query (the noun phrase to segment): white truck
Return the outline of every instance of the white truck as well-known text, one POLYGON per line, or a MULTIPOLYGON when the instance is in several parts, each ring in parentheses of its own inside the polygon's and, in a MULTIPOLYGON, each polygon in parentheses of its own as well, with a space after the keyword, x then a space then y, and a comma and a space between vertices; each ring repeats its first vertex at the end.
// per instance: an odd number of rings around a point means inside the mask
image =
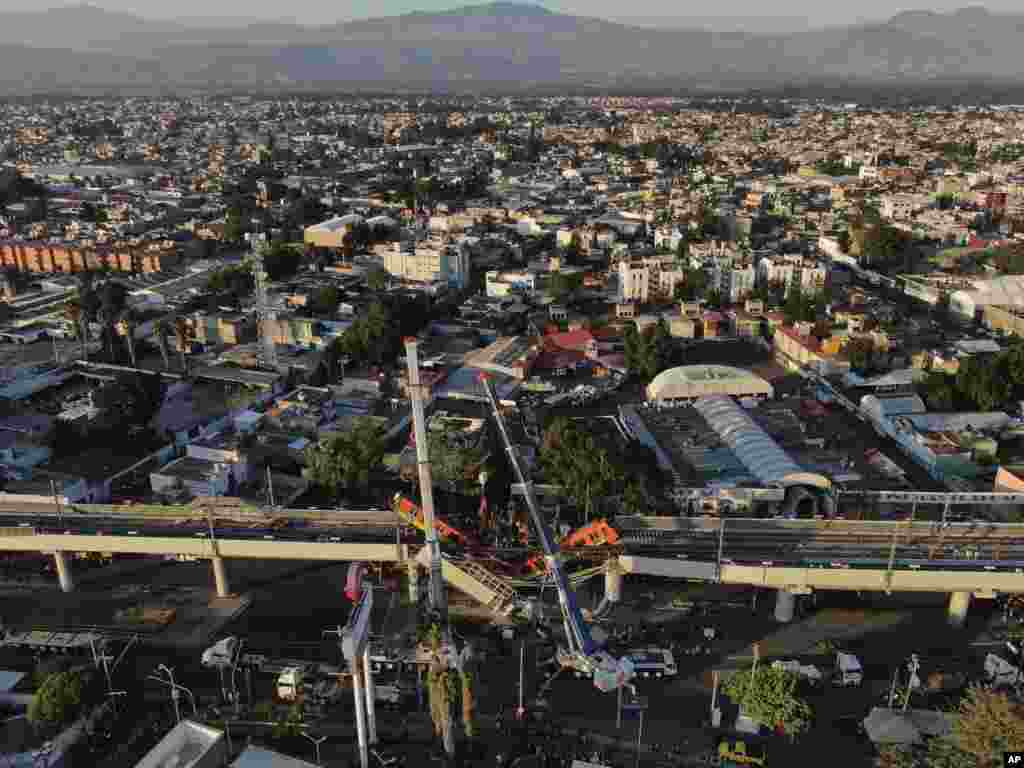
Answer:
POLYGON ((786 671, 806 681, 812 685, 819 685, 822 681, 822 675, 820 670, 814 665, 805 665, 795 660, 782 661, 778 660, 771 663, 773 669, 786 671))
POLYGON ((832 676, 833 685, 842 687, 855 686, 860 686, 863 681, 863 669, 858 657, 852 654, 837 651, 835 669, 832 676))

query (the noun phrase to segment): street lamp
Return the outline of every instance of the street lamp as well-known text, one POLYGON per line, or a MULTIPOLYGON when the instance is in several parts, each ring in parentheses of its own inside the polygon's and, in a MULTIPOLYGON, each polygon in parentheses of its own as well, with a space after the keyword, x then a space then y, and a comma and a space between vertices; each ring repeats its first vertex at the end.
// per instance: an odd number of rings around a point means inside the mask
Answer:
POLYGON ((171 688, 171 696, 175 711, 176 721, 180 723, 181 718, 179 702, 180 696, 180 691, 184 691, 188 694, 192 707, 194 716, 198 716, 198 712, 194 695, 192 691, 186 687, 178 684, 174 681, 173 672, 169 667, 164 664, 159 664, 157 669, 167 674, 169 681, 153 675, 148 675, 146 679, 151 679, 156 681, 171 688))
POLYGON ((317 766, 321 766, 321 760, 320 745, 327 740, 328 736, 315 737, 311 736, 306 730, 301 731, 301 735, 314 744, 316 755, 316 762, 317 766))

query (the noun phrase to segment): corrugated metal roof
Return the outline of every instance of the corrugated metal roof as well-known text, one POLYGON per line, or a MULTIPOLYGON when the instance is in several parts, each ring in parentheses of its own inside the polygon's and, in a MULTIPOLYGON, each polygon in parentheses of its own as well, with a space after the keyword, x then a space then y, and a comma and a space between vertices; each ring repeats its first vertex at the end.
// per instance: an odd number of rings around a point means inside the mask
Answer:
POLYGON ((749 471, 764 485, 784 485, 790 476, 804 472, 775 441, 743 411, 731 397, 715 395, 701 398, 695 401, 694 407, 749 471))

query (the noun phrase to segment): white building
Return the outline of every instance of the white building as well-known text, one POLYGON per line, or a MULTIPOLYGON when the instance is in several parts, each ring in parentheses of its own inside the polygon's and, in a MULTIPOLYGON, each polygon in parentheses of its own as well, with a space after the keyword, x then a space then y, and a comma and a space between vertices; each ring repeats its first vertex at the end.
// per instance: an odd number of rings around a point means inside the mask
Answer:
POLYGON ((973 288, 958 290, 951 293, 949 301, 951 310, 968 319, 975 319, 978 312, 988 305, 1019 307, 1024 306, 1024 275, 1007 275, 990 280, 979 280, 974 282, 973 288))
POLYGON ((762 285, 781 284, 785 286, 788 294, 789 287, 798 281, 802 292, 806 294, 816 294, 823 290, 827 276, 827 269, 824 265, 804 260, 802 256, 796 255, 764 257, 758 262, 757 271, 757 284, 762 285))
POLYGON ((883 217, 889 220, 905 220, 909 218, 917 205, 917 200, 913 195, 897 194, 885 195, 881 201, 880 212, 883 217))
POLYGON ((486 293, 489 298, 503 298, 516 293, 533 294, 536 290, 536 284, 537 276, 535 272, 527 270, 506 271, 491 270, 486 273, 486 293))
POLYGON ((717 284, 724 300, 730 303, 736 303, 747 297, 755 289, 756 274, 752 265, 715 268, 712 273, 717 273, 717 284))
POLYGON ((650 286, 650 268, 641 262, 633 262, 621 261, 619 265, 618 303, 639 302, 643 303, 648 301, 650 286))
POLYGON ((397 243, 384 253, 384 267, 391 275, 407 280, 424 283, 442 283, 454 288, 463 288, 468 283, 470 267, 470 257, 468 249, 459 244, 434 241, 428 241, 420 243, 397 243))

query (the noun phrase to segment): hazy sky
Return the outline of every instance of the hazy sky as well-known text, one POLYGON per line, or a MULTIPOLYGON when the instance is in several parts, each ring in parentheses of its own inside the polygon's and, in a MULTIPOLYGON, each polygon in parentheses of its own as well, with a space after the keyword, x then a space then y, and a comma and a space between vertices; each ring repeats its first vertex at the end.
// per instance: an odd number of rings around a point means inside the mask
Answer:
MULTIPOLYGON (((619 0, 546 0, 542 4, 549 9, 577 14, 649 23, 686 25, 686 19, 702 23, 716 21, 729 25, 734 19, 739 26, 789 26, 790 21, 795 28, 886 18, 901 10, 922 9, 946 11, 969 5, 986 7, 994 11, 1021 11, 1021 0, 926 0, 918 4, 910 0, 861 0, 855 3, 822 2, 818 0, 774 0, 769 13, 764 3, 753 0, 718 0, 714 3, 680 3, 676 0, 632 0, 626 4, 619 0)), ((157 18, 186 17, 190 20, 201 17, 231 17, 236 14, 252 19, 285 19, 310 24, 327 23, 343 19, 393 15, 416 10, 437 10, 478 3, 482 0, 350 0, 340 3, 329 0, 290 0, 286 3, 273 0, 180 0, 170 3, 153 0, 93 0, 92 4, 113 10, 121 10, 157 18)), ((41 6, 71 4, 57 2, 35 3, 30 0, 0 0, 1 10, 35 10, 41 6)))

